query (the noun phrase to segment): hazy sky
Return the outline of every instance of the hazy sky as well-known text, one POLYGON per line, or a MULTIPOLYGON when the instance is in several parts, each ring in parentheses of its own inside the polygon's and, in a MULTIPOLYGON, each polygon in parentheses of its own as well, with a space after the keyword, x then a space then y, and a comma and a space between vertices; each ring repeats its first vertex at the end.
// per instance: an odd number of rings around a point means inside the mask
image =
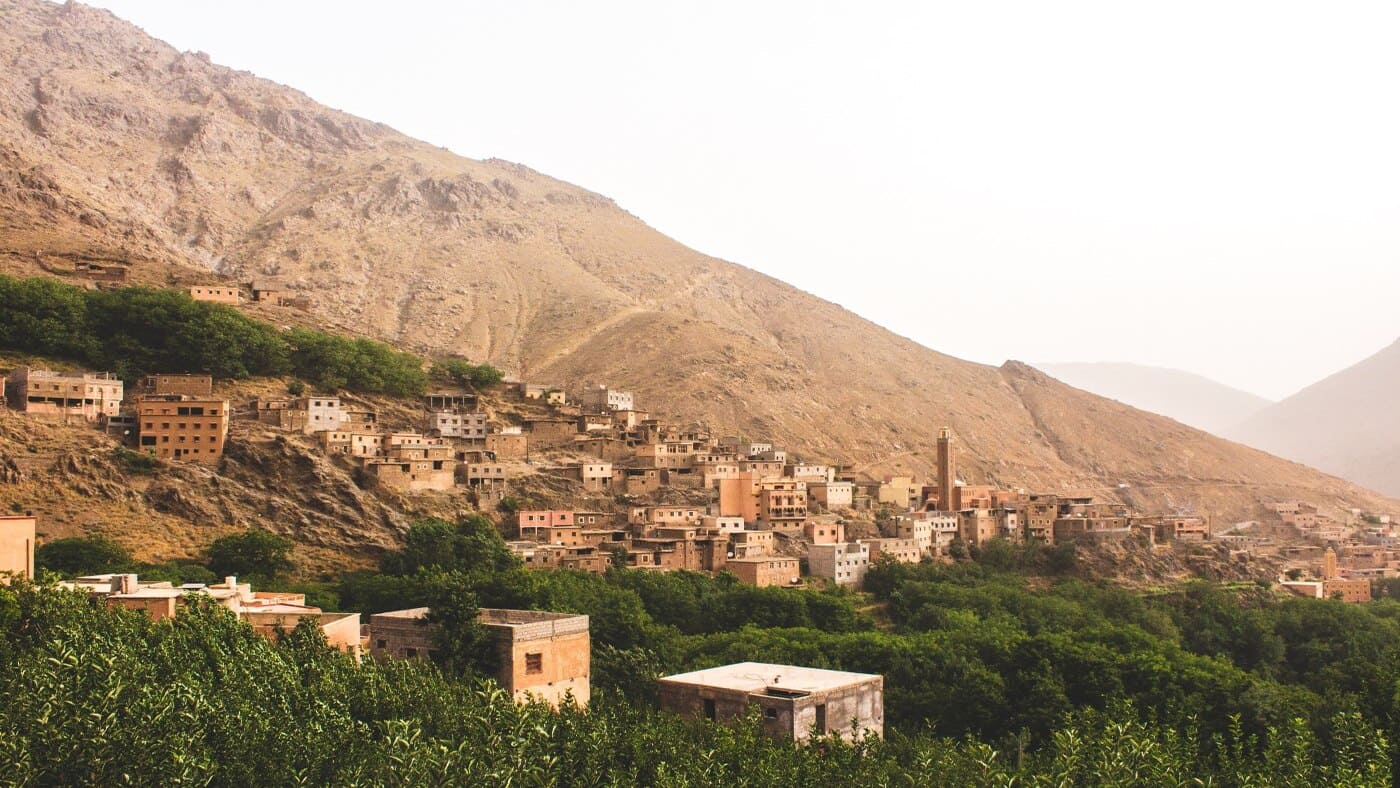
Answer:
POLYGON ((1187 369, 1266 396, 1280 397, 1369 355, 1400 336, 1400 3, 1388 2, 966 2, 931 3, 527 2, 372 3, 198 0, 96 0, 162 40, 301 89, 317 100, 470 156, 506 158, 598 191, 685 244, 786 280, 943 352, 983 362, 1122 360, 1187 369))

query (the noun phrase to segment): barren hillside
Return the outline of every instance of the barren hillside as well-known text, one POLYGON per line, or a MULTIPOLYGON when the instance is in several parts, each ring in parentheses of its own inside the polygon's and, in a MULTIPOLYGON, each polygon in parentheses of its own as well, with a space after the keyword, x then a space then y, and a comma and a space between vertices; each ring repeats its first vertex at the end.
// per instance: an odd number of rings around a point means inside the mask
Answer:
POLYGON ((1296 496, 1385 510, 1400 506, 1344 482, 1065 386, 1025 366, 985 367, 941 355, 772 278, 682 247, 600 196, 508 162, 469 160, 320 105, 295 91, 173 49, 103 11, 31 0, 2 0, 0 18, 0 270, 27 274, 60 271, 76 257, 128 260, 138 281, 193 281, 216 273, 242 279, 276 276, 315 298, 314 319, 424 351, 456 351, 533 379, 566 382, 598 380, 630 388, 654 411, 724 430, 769 437, 795 450, 879 473, 932 470, 935 430, 949 423, 963 443, 967 478, 1027 487, 1095 489, 1111 496, 1126 482, 1142 506, 1211 506, 1221 518, 1252 514, 1260 496, 1296 496))
POLYGON ((1238 440, 1333 473, 1338 473, 1391 495, 1400 495, 1400 411, 1396 407, 1396 393, 1400 388, 1400 340, 1358 364, 1329 377, 1268 408, 1226 433, 1238 440))

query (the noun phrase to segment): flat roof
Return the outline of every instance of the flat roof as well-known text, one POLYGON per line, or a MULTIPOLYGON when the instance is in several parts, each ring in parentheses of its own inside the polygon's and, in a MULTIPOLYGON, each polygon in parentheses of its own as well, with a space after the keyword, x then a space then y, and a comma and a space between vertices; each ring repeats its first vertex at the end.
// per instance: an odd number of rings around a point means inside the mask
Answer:
POLYGON ((745 662, 664 677, 660 681, 760 693, 770 688, 792 691, 814 692, 864 683, 882 677, 877 674, 865 674, 768 663, 745 662))

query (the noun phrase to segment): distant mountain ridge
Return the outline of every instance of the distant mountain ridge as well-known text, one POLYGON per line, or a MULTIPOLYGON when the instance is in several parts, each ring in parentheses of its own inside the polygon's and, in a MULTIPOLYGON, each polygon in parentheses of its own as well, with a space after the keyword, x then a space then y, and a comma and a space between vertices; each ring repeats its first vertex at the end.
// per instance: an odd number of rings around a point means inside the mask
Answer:
POLYGON ((1119 362, 1091 362, 1087 363, 1035 363, 1035 367, 1074 387, 1130 405, 1136 408, 1172 418, 1182 423, 1220 436, 1273 403, 1255 394, 1230 387, 1196 374, 1174 369, 1119 362))
POLYGON ((1266 409, 1228 431, 1227 436, 1247 444, 1304 463, 1392 495, 1400 495, 1400 340, 1365 360, 1331 376, 1266 409))
MULTIPOLYGON (((717 432, 769 438, 799 455, 837 463, 862 474, 933 473, 937 429, 953 428, 964 480, 1046 491, 1087 492, 1150 510, 1207 510, 1222 518, 1254 516, 1263 497, 1304 497, 1325 504, 1400 511, 1400 504, 1353 485, 1079 390, 1018 362, 994 368, 956 359, 910 342, 831 303, 753 271, 697 252, 663 236, 603 197, 513 163, 466 159, 378 124, 326 108, 295 90, 182 53, 101 10, 34 0, 7 0, 0 12, 0 272, 59 275, 76 260, 118 260, 132 264, 132 280, 158 284, 275 278, 314 300, 310 320, 421 352, 461 354, 540 382, 574 384, 596 380, 635 391, 638 404, 666 417, 707 423, 717 432)), ((308 319, 289 311, 278 320, 308 319)))

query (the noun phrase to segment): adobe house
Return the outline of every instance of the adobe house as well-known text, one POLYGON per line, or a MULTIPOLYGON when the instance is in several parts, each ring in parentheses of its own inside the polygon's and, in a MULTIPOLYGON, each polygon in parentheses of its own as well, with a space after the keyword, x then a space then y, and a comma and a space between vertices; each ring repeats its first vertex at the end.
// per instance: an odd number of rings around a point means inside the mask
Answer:
POLYGON ((74 273, 95 282, 112 283, 121 283, 127 280, 128 269, 125 265, 100 263, 84 261, 76 261, 74 265, 74 273))
POLYGON ((455 479, 458 466, 450 446, 421 443, 401 443, 385 448, 383 457, 367 457, 361 460, 363 469, 385 487, 403 492, 438 491, 451 490, 455 485, 455 479))
POLYGON ((165 396, 211 397, 213 388, 213 377, 207 374, 190 374, 164 373, 144 377, 137 388, 140 395, 165 396))
POLYGON ((253 302, 269 303, 273 305, 282 305, 286 299, 291 297, 290 291, 281 283, 269 280, 255 280, 249 284, 253 302))
POLYGON ((781 586, 800 586, 800 564, 798 559, 794 557, 766 555, 727 559, 725 569, 735 575, 740 582, 758 587, 781 586))
POLYGON ((188 293, 193 300, 197 301, 235 305, 239 304, 242 300, 242 295, 239 287, 197 285, 188 288, 188 293))
POLYGON ((34 558, 36 547, 36 518, 32 516, 0 515, 0 582, 5 582, 6 572, 31 581, 34 577, 34 558))
MULTIPOLYGON (((497 680, 517 701, 540 700, 557 708, 570 693, 579 706, 586 707, 590 698, 591 647, 588 616, 563 613, 498 609, 481 609, 479 618, 496 641, 500 662, 497 680)), ((369 649, 372 656, 399 658, 431 658, 436 650, 437 625, 427 621, 428 608, 416 608, 372 615, 370 619, 369 649)))
POLYGON ((835 734, 853 740, 869 734, 883 737, 883 677, 879 675, 854 673, 766 663, 746 662, 664 677, 658 681, 658 696, 661 708, 689 716, 717 720, 744 716, 751 704, 759 707, 765 731, 774 737, 804 741, 815 735, 835 734))
POLYGON ((543 418, 526 420, 525 426, 531 445, 547 448, 552 448, 566 446, 572 444, 574 437, 578 433, 577 424, 574 420, 566 419, 543 418))
POLYGON ((489 452, 498 460, 517 460, 527 457, 528 447, 527 437, 518 433, 501 433, 486 434, 484 441, 484 450, 489 452))

